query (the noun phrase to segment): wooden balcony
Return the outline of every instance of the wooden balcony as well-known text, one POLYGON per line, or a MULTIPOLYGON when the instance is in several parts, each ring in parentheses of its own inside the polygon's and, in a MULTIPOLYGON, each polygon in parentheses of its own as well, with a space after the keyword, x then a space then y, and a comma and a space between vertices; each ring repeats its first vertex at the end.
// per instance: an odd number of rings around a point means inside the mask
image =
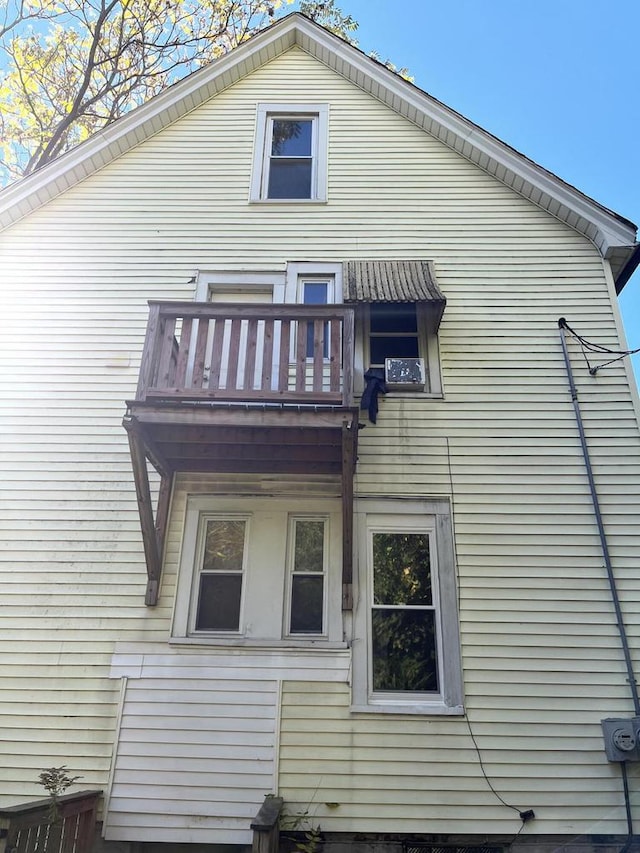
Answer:
POLYGON ((342 305, 225 304, 151 301, 136 398, 128 402, 124 425, 129 435, 150 582, 146 603, 155 603, 172 477, 178 471, 220 473, 333 474, 342 479, 345 535, 349 557, 345 565, 350 573, 352 494, 358 427, 358 411, 353 405, 354 308, 342 305), (155 521, 151 507, 147 459, 161 475, 162 482, 155 521))

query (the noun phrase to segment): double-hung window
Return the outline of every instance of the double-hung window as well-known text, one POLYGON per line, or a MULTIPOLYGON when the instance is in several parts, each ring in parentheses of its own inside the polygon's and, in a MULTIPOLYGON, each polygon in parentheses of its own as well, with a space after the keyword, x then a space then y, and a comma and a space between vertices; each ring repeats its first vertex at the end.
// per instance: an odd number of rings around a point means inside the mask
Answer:
POLYGON ((313 518, 291 517, 290 522, 290 535, 288 553, 289 570, 290 574, 289 581, 288 633, 292 635, 323 635, 325 620, 325 579, 327 564, 327 538, 328 526, 327 519, 320 517, 313 518))
POLYGON ((258 104, 256 137, 251 194, 251 201, 325 201, 327 177, 327 137, 328 105, 288 104, 258 104))
POLYGON ((211 496, 193 496, 187 499, 184 535, 179 572, 173 630, 174 639, 250 644, 311 642, 323 644, 342 643, 341 585, 342 573, 341 527, 342 523, 340 502, 335 498, 211 496))
POLYGON ((246 544, 249 520, 245 518, 204 515, 201 519, 199 532, 197 582, 194 586, 194 605, 195 617, 194 626, 196 631, 225 631, 238 632, 240 628, 243 578, 246 555, 246 544))
POLYGON ((457 608, 455 566, 449 504, 444 500, 416 500, 358 499, 356 514, 358 553, 358 603, 355 614, 353 710, 399 713, 453 714, 462 712, 462 687, 457 608))

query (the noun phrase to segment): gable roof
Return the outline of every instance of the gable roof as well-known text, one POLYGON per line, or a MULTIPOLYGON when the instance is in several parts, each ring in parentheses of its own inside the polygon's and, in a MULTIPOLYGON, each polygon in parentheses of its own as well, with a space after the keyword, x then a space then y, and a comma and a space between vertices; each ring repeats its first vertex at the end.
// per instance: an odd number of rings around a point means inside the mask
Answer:
POLYGON ((208 66, 195 72, 97 133, 85 142, 38 171, 0 192, 0 228, 7 227, 73 186, 255 70, 296 45, 394 110, 517 192, 588 238, 611 264, 619 292, 640 261, 635 224, 604 207, 373 59, 300 14, 293 12, 208 66))

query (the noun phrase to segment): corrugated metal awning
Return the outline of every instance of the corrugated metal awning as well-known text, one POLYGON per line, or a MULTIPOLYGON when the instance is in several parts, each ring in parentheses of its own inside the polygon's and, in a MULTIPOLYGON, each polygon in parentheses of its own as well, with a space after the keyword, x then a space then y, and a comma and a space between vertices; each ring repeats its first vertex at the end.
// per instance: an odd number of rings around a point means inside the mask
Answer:
POLYGON ((437 330, 446 304, 446 299, 437 285, 432 263, 428 261, 414 260, 388 260, 384 261, 346 261, 344 265, 343 286, 343 295, 345 303, 398 302, 413 302, 428 303, 437 330))

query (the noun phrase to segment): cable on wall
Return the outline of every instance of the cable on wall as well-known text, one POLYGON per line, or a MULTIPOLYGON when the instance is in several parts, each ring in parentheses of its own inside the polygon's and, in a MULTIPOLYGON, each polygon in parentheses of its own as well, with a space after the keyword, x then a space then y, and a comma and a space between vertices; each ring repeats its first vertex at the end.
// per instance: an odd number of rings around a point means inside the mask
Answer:
POLYGON ((588 368, 590 374, 595 376, 598 371, 628 356, 636 354, 640 352, 640 348, 629 350, 620 350, 612 349, 590 341, 580 335, 573 329, 568 324, 565 318, 560 318, 559 325, 573 336, 580 344, 582 349, 582 353, 588 368), (593 367, 590 363, 586 352, 603 356, 608 355, 616 356, 600 364, 593 367))
MULTIPOLYGON (((464 717, 468 728, 471 740, 475 749, 482 775, 494 796, 506 807, 518 813, 522 823, 518 831, 509 844, 516 840, 522 832, 526 823, 535 818, 535 812, 531 809, 523 810, 507 802, 497 791, 493 785, 485 769, 484 763, 480 749, 473 732, 468 714, 465 710, 464 717)), ((452 521, 455 522, 455 494, 452 470, 451 452, 449 438, 445 437, 447 456, 449 482, 451 498, 452 521)), ((458 606, 460 612, 460 586, 459 565, 457 549, 457 537, 453 536, 456 571, 458 606)))

